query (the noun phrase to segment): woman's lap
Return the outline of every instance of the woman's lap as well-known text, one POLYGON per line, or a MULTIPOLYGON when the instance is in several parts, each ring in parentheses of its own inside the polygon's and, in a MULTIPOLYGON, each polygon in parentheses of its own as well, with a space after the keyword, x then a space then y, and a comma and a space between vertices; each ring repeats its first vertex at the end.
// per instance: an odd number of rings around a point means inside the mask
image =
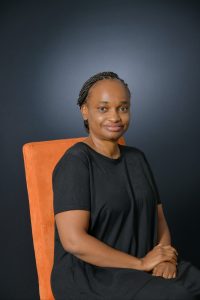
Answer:
POLYGON ((177 274, 176 278, 166 279, 160 276, 153 276, 151 280, 147 282, 147 284, 140 290, 139 290, 135 296, 135 300, 194 300, 200 300, 200 270, 193 265, 189 261, 180 260, 178 265, 177 274))

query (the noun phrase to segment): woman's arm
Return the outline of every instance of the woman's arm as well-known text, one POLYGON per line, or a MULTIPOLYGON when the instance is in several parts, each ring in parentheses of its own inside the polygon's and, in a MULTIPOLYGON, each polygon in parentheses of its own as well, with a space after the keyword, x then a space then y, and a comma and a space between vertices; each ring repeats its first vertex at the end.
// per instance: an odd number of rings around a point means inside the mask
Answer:
POLYGON ((158 212, 158 243, 160 243, 165 246, 166 245, 171 245, 171 237, 170 233, 169 228, 166 221, 162 206, 162 204, 158 204, 157 206, 158 212))
POLYGON ((72 251, 73 254, 80 259, 91 264, 101 267, 126 268, 135 269, 139 270, 144 271, 143 263, 141 259, 114 248, 105 243, 98 239, 86 233, 83 233, 78 236, 77 248, 76 246, 72 251))
POLYGON ((109 267, 126 268, 135 269, 143 271, 149 271, 149 268, 152 268, 159 263, 163 261, 171 261, 172 257, 172 253, 168 253, 169 250, 163 248, 161 253, 160 251, 161 249, 157 247, 148 254, 148 258, 139 258, 114 248, 100 240, 89 234, 88 233, 89 224, 90 218, 90 212, 85 210, 73 210, 61 212, 55 215, 56 224, 61 242, 64 249, 80 259, 91 264, 102 267, 109 267))
POLYGON ((144 270, 143 264, 141 259, 119 250, 114 248, 89 234, 88 233, 90 215, 89 211, 81 210, 72 210, 70 211, 66 211, 56 214, 55 218, 58 231, 61 242, 64 249, 80 259, 91 264, 102 267, 108 267, 127 268, 140 270, 144 270))

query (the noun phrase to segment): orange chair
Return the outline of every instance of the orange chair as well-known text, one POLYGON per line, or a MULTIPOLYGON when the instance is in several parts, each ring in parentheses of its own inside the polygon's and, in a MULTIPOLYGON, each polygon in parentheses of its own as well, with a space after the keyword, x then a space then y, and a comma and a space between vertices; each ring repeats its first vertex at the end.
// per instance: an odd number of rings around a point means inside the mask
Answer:
MULTIPOLYGON (((38 279, 40 300, 54 300, 54 297, 52 293, 50 282, 50 276, 53 265, 54 249, 54 221, 53 202, 52 179, 52 173, 55 166, 58 161, 69 147, 78 142, 82 141, 87 137, 81 137, 77 138, 73 138, 47 141, 37 142, 31 142, 24 144, 22 148, 25 170, 25 174, 28 194, 30 214, 32 232, 34 249, 38 279)), ((118 141, 119 144, 125 144, 125 140, 122 136, 118 141)))

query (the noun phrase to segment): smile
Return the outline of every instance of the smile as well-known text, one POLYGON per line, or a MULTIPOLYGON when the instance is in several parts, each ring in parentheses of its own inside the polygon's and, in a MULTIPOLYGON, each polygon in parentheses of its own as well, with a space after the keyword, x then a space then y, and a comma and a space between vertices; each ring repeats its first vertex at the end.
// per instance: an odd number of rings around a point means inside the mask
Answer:
POLYGON ((110 131, 116 131, 114 132, 122 130, 123 126, 106 126, 106 129, 110 131))

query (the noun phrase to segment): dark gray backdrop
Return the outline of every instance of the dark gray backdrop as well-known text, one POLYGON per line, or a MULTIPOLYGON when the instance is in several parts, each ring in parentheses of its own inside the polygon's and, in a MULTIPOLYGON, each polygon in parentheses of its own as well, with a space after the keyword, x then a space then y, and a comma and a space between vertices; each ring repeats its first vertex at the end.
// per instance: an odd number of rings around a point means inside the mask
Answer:
POLYGON ((126 143, 142 149, 148 158, 154 172, 174 244, 183 257, 200 267, 199 214, 200 205, 199 192, 199 154, 200 150, 199 133, 200 92, 199 87, 200 70, 199 65, 200 41, 200 7, 197 1, 116 1, 9 1, 1 2, 0 17, 0 70, 1 86, 0 90, 1 110, 1 254, 1 278, 0 299, 39 299, 36 268, 32 239, 28 201, 22 153, 22 145, 28 142, 86 136, 79 108, 76 104, 79 91, 82 85, 89 77, 98 72, 105 71, 114 71, 127 82, 132 92, 132 119, 129 129, 125 135, 126 143))

